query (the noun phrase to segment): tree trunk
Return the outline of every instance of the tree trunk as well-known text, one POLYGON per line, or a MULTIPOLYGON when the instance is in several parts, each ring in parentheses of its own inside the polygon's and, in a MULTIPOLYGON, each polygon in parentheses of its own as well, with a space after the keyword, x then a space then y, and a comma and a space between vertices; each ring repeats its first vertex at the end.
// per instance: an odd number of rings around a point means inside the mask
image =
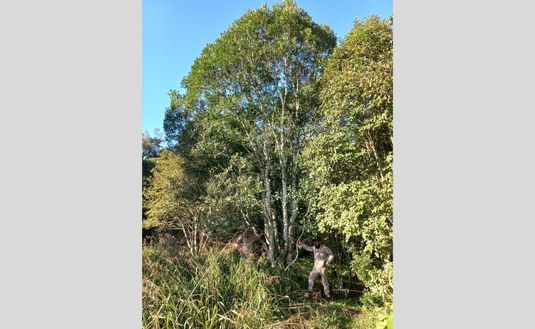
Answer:
POLYGON ((270 173, 271 172, 270 168, 268 148, 266 136, 264 136, 263 147, 263 167, 262 172, 264 188, 264 221, 266 240, 268 247, 268 258, 272 267, 274 267, 276 263, 277 253, 277 228, 273 206, 273 200, 271 188, 270 173))
MULTIPOLYGON (((293 119, 289 128, 292 134, 291 145, 291 149, 292 159, 291 163, 290 184, 290 215, 288 227, 288 244, 286 258, 286 263, 291 262, 294 257, 295 235, 295 224, 298 213, 297 190, 298 161, 299 153, 299 133, 298 122, 300 106, 299 98, 296 98, 295 109, 293 115, 293 119)), ((296 93, 299 94, 299 80, 296 81, 296 93)))

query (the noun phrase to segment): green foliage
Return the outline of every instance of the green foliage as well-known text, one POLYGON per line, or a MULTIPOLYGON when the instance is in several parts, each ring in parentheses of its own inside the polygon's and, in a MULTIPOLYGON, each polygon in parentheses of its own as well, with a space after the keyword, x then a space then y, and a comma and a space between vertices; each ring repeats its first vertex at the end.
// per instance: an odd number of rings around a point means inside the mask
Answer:
POLYGON ((144 192, 145 204, 148 209, 147 214, 147 219, 144 223, 145 227, 172 226, 173 222, 176 222, 179 217, 184 216, 184 207, 187 206, 183 200, 185 188, 185 176, 183 168, 183 162, 179 155, 167 150, 163 150, 159 157, 155 159, 155 165, 152 171, 153 176, 149 188, 144 192))
POLYGON ((339 47, 335 49, 323 77, 323 87, 320 94, 323 118, 318 127, 319 133, 308 140, 305 152, 305 165, 308 175, 305 184, 307 193, 302 196, 310 208, 310 214, 316 219, 319 230, 323 232, 332 231, 339 233, 344 237, 347 248, 353 255, 352 267, 367 287, 366 301, 380 305, 392 300, 392 227, 393 223, 392 118, 392 20, 381 20, 375 16, 365 21, 358 22, 339 47))
POLYGON ((262 227, 262 203, 259 201, 262 189, 260 180, 251 164, 247 159, 235 154, 230 159, 227 167, 220 173, 216 174, 209 179, 207 183, 207 188, 206 203, 211 205, 211 217, 209 221, 209 227, 214 236, 224 240, 229 239, 233 233, 241 229, 244 223, 249 226, 262 227))
MULTIPOLYGON (((270 8, 266 6, 246 12, 212 43, 207 45, 193 64, 190 73, 182 82, 186 92, 182 97, 175 92, 170 93, 171 101, 164 124, 168 139, 176 139, 176 148, 185 159, 188 174, 195 173, 199 190, 212 209, 211 215, 223 223, 238 222, 242 225, 251 224, 263 229, 270 249, 271 264, 284 262, 294 246, 299 205, 296 198, 299 191, 300 158, 304 137, 310 124, 315 121, 318 104, 319 83, 325 64, 335 45, 336 39, 331 29, 313 22, 310 16, 290 0, 270 8), (242 164, 245 170, 236 170, 242 164)), ((233 229, 238 225, 224 225, 233 229)), ((229 235, 220 232, 224 238, 229 235)))
POLYGON ((376 324, 376 329, 393 329, 393 314, 391 313, 389 314, 381 314, 378 318, 378 320, 376 324))
POLYGON ((191 119, 192 113, 184 105, 183 97, 175 90, 171 90, 168 95, 170 98, 170 105, 166 110, 163 125, 165 135, 165 139, 167 143, 171 148, 176 146, 180 141, 184 143, 184 139, 188 136, 187 129, 189 128, 188 124, 191 119))
POLYGON ((172 90, 164 122, 167 150, 161 151, 158 140, 144 140, 144 189, 145 227, 181 227, 186 237, 189 257, 164 245, 145 246, 144 255, 144 327, 159 328, 219 327, 223 328, 248 327, 374 328, 387 326, 391 315, 393 260, 393 170, 392 19, 382 20, 376 17, 358 22, 337 48, 334 34, 329 27, 314 23, 309 15, 290 0, 281 4, 248 11, 202 51, 183 82, 184 95, 172 90), (290 258, 301 230, 309 235, 322 233, 327 243, 337 250, 336 267, 342 275, 333 276, 333 286, 365 284, 366 290, 355 309, 333 303, 321 308, 301 297, 309 270, 301 258, 287 272, 281 269, 290 258), (230 254, 207 251, 207 235, 212 246, 229 240, 246 225, 256 227, 269 247, 267 263, 240 262, 230 254), (367 316, 355 318, 362 305, 367 305, 367 316))
MULTIPOLYGON (((160 133, 157 128, 154 132, 154 136, 152 136, 147 132, 142 133, 142 189, 143 195, 149 186, 152 175, 152 170, 155 165, 154 159, 158 156, 162 149, 162 139, 160 133)), ((145 220, 146 218, 146 203, 143 199, 142 219, 145 220)))
POLYGON ((351 328, 358 329, 393 329, 393 313, 391 309, 382 307, 380 308, 363 308, 359 316, 354 318, 352 322, 351 328))
POLYGON ((155 136, 151 136, 147 131, 142 134, 142 156, 143 160, 148 160, 146 159, 157 157, 162 148, 161 144, 162 140, 161 136, 159 129, 155 129, 155 136))
POLYGON ((152 169, 154 168, 155 164, 154 158, 149 158, 151 159, 142 160, 142 188, 144 192, 148 187, 149 187, 151 178, 152 178, 152 169))
POLYGON ((142 183, 143 191, 148 187, 150 180, 152 176, 152 170, 154 167, 154 158, 158 156, 162 149, 161 143, 163 142, 158 129, 155 129, 155 137, 151 136, 147 131, 142 134, 142 183))
MULTIPOLYGON (((323 63, 335 45, 335 34, 326 26, 315 24, 307 13, 297 7, 293 1, 285 1, 284 5, 276 4, 271 9, 265 6, 257 10, 249 10, 214 42, 206 46, 201 55, 194 63, 190 73, 184 80, 183 84, 188 91, 185 99, 187 104, 194 107, 204 100, 210 105, 219 104, 222 100, 240 107, 244 113, 262 111, 258 105, 262 104, 268 107, 270 102, 277 102, 279 97, 277 88, 287 86, 291 89, 293 81, 284 81, 284 70, 293 71, 286 77, 309 79, 314 79, 321 71, 323 63)), ((275 109, 264 109, 269 112, 275 109)))

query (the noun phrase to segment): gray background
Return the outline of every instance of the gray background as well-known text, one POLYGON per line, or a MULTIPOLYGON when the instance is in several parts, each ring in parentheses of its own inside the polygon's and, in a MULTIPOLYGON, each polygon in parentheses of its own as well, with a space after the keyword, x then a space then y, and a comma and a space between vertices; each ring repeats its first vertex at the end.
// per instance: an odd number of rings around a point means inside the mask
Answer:
MULTIPOLYGON (((141 321, 141 163, 140 159, 141 107, 141 1, 50 1, 1 2, 0 9, 0 133, 3 142, 1 176, 0 302, 1 328, 139 328, 141 321)), ((533 172, 533 84, 534 65, 532 10, 525 1, 441 1, 395 1, 395 328, 505 328, 530 327, 534 277, 532 232, 533 172)))
POLYGON ((394 3, 395 76, 394 83, 395 187, 394 268, 395 310, 395 328, 535 328, 531 319, 534 289, 533 251, 534 151, 533 95, 535 66, 533 11, 528 1, 425 1, 407 0, 394 3))
POLYGON ((122 0, 52 1, 2 1, 0 5, 0 94, 2 154, 0 212, 2 236, 0 240, 0 328, 140 328, 141 312, 141 90, 141 1, 122 0))

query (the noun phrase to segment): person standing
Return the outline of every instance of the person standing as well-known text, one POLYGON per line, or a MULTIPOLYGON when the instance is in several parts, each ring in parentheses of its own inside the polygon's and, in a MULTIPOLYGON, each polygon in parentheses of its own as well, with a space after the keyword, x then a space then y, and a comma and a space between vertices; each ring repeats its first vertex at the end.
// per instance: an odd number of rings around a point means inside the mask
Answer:
POLYGON ((334 255, 330 248, 322 244, 322 239, 318 237, 314 240, 314 244, 312 247, 304 244, 298 241, 298 247, 308 251, 313 252, 314 256, 314 267, 310 273, 308 279, 308 289, 311 293, 313 290, 314 282, 320 275, 321 277, 325 295, 327 300, 331 299, 330 291, 327 277, 327 273, 326 269, 329 264, 333 261, 334 255))

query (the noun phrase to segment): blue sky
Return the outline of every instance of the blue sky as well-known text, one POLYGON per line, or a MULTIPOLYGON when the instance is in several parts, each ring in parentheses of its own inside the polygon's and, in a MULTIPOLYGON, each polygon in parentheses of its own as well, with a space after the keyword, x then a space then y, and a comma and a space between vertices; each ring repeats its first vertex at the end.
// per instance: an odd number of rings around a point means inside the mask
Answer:
MULTIPOLYGON (((182 79, 188 72, 193 62, 200 54, 206 44, 213 41, 248 9, 256 9, 266 2, 269 6, 279 1, 253 0, 231 0, 227 1, 217 0, 143 0, 142 16, 142 39, 143 73, 142 108, 143 112, 142 125, 143 131, 147 130, 152 134, 155 128, 162 130, 162 126, 165 110, 169 103, 168 91, 172 89, 181 90, 180 83, 182 79)), ((340 40, 352 27, 355 19, 363 19, 374 14, 385 18, 392 15, 392 0, 297 0, 298 6, 305 9, 316 23, 328 23, 340 40)))

